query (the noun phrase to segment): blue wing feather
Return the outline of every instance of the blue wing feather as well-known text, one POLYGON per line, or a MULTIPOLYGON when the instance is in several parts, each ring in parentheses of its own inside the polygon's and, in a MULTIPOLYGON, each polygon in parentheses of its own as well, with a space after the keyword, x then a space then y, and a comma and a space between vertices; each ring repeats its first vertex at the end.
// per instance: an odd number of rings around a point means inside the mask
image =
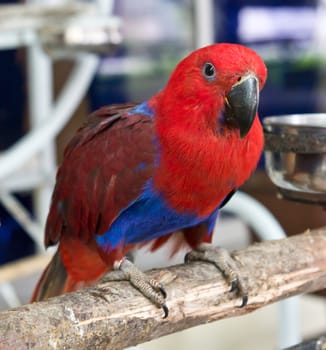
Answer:
POLYGON ((172 232, 204 222, 206 222, 210 233, 211 232, 218 213, 218 208, 209 216, 205 218, 199 217, 193 213, 180 213, 170 208, 166 202, 153 186, 151 179, 146 184, 142 194, 125 209, 122 211, 111 225, 108 231, 101 235, 96 235, 96 241, 103 250, 108 251, 113 249, 122 243, 124 244, 139 243, 151 240, 172 232))
POLYGON ((144 102, 136 106, 132 109, 130 110, 129 114, 141 114, 146 115, 152 117, 154 116, 154 112, 149 106, 147 101, 144 102))

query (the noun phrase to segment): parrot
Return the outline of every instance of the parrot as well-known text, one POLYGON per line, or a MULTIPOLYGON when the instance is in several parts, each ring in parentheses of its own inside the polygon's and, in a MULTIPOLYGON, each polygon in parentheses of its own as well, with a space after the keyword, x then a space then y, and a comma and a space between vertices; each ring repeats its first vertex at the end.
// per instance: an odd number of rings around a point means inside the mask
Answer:
POLYGON ((132 252, 146 245, 153 252, 170 241, 174 242, 171 255, 186 245, 191 250, 186 257, 186 261, 202 260, 210 262, 220 268, 227 280, 242 298, 242 307, 247 303, 248 293, 233 258, 222 249, 214 251, 210 246, 213 229, 219 211, 251 174, 255 169, 262 153, 264 141, 262 129, 258 114, 259 95, 267 78, 267 69, 263 60, 254 50, 240 44, 216 43, 195 50, 179 62, 167 81, 166 86, 144 102, 117 104, 102 107, 88 116, 66 147, 62 163, 58 169, 45 229, 45 247, 58 244, 57 250, 41 277, 34 291, 31 301, 38 301, 93 285, 104 276, 127 280, 147 298, 164 311, 164 318, 168 315, 165 287, 158 281, 147 277, 132 261, 132 252))

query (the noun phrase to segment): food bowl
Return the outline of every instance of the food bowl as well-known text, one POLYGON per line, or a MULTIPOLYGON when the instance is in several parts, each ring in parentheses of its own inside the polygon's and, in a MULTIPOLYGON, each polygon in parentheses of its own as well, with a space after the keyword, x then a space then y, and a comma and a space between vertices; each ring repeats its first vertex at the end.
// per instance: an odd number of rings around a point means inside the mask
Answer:
POLYGON ((278 188, 281 195, 287 199, 316 204, 326 207, 326 113, 318 114, 299 114, 267 117, 263 120, 265 139, 265 161, 267 173, 271 180, 278 188))

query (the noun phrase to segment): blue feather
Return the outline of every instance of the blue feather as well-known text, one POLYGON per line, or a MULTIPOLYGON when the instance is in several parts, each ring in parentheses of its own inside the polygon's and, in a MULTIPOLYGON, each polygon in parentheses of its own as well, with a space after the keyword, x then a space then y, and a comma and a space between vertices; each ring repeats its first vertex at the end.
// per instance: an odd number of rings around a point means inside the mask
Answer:
POLYGON ((154 111, 148 106, 148 102, 146 101, 142 103, 133 108, 129 113, 132 114, 143 114, 152 117, 154 116, 154 111))
POLYGON ((146 162, 142 162, 137 165, 135 170, 136 172, 137 173, 143 170, 147 167, 147 163, 146 162))
POLYGON ((120 244, 138 243, 148 241, 159 237, 177 230, 196 225, 202 222, 206 222, 211 233, 218 213, 218 208, 212 214, 205 218, 200 218, 194 213, 180 213, 170 208, 160 193, 154 189, 151 179, 146 185, 141 195, 118 215, 116 219, 111 225, 108 231, 101 235, 96 235, 96 241, 103 250, 108 251, 115 248, 120 244))

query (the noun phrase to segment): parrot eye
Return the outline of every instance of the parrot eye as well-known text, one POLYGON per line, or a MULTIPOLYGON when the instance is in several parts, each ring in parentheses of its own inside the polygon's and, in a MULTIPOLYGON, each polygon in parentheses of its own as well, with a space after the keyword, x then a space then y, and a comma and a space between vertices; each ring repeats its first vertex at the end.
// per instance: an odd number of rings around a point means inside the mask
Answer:
POLYGON ((215 67, 212 63, 208 62, 204 64, 202 70, 203 75, 207 80, 211 80, 215 78, 216 76, 216 71, 215 67))

